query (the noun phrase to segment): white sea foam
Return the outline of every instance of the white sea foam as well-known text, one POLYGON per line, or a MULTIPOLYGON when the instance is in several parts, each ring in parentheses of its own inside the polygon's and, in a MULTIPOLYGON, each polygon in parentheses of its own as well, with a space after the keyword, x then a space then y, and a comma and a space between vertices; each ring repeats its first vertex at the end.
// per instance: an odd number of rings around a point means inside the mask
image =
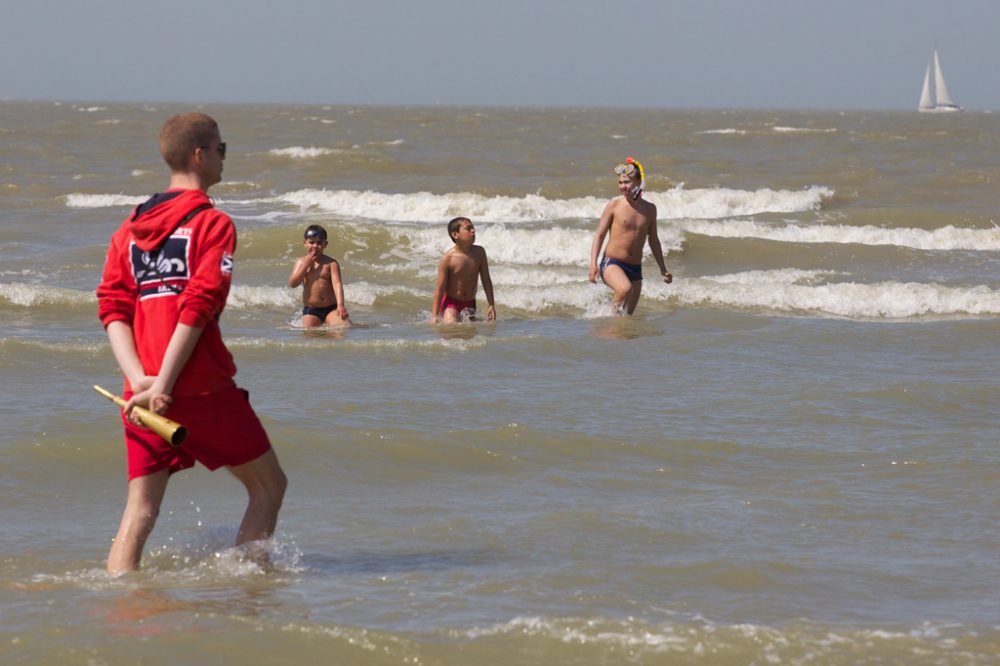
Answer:
MULTIPOLYGON (((263 307, 287 310, 291 313, 301 309, 301 290, 284 287, 262 286, 234 285, 230 292, 226 307, 235 310, 252 310, 263 307)), ((423 289, 402 285, 376 285, 360 280, 347 281, 344 286, 346 301, 349 307, 355 305, 372 306, 378 298, 403 294, 429 300, 432 295, 434 273, 428 270, 425 276, 427 288, 423 289)))
MULTIPOLYGON (((482 224, 477 227, 477 243, 485 247, 491 266, 506 265, 516 266, 518 270, 534 266, 568 266, 583 268, 589 265, 593 230, 556 227, 548 227, 541 229, 527 229, 517 225, 495 224, 482 224)), ((407 263, 422 264, 435 271, 438 258, 454 245, 445 234, 443 225, 436 227, 397 225, 389 229, 394 238, 392 253, 384 255, 384 260, 395 259, 407 263)), ((659 233, 659 238, 666 254, 682 250, 683 232, 672 224, 662 224, 659 233)))
MULTIPOLYGON (((857 319, 897 320, 941 316, 1000 316, 1000 292, 984 286, 952 287, 935 284, 907 283, 891 281, 869 284, 830 281, 844 276, 831 272, 780 269, 713 276, 683 277, 668 285, 651 277, 644 281, 642 298, 692 307, 717 307, 795 315, 816 315, 857 319)), ((533 279, 524 281, 494 280, 503 287, 498 288, 496 298, 499 309, 515 309, 538 314, 545 314, 554 310, 570 310, 585 318, 607 316, 610 292, 603 284, 591 285, 582 273, 544 285, 533 279)))
POLYGON ((251 309, 264 306, 295 308, 297 301, 297 296, 295 292, 285 287, 259 286, 253 286, 234 284, 231 289, 227 301, 227 307, 234 309, 251 309))
POLYGON ((66 195, 66 206, 72 208, 93 208, 116 207, 130 207, 138 205, 147 200, 148 196, 133 196, 122 194, 93 194, 74 193, 66 195))
MULTIPOLYGON (((466 192, 437 195, 426 192, 391 194, 369 191, 304 189, 269 198, 218 201, 216 203, 258 207, 279 204, 294 206, 304 212, 320 212, 349 217, 405 222, 431 222, 436 224, 459 215, 471 217, 475 222, 537 222, 567 219, 593 219, 599 216, 608 199, 590 196, 566 199, 549 199, 536 194, 521 197, 489 196, 466 192)), ((660 219, 698 218, 709 219, 773 212, 796 212, 819 209, 824 200, 833 196, 833 191, 820 185, 801 190, 774 190, 767 188, 752 191, 721 188, 687 190, 680 186, 667 191, 647 193, 646 197, 658 206, 660 219)), ((66 197, 67 206, 73 208, 92 208, 134 206, 144 202, 148 197, 119 194, 70 193, 66 197)))
POLYGON ((88 113, 92 113, 107 110, 106 107, 96 106, 89 107, 73 107, 78 111, 88 113))
POLYGON ((29 307, 46 304, 64 304, 77 305, 88 304, 96 302, 96 294, 91 291, 82 291, 42 285, 19 283, 5 283, 0 285, 0 302, 4 301, 14 305, 29 307))
POLYGON ((145 175, 151 174, 151 172, 147 170, 139 169, 135 169, 130 173, 134 177, 139 177, 145 175))
MULTIPOLYGON (((459 215, 467 216, 478 222, 535 222, 568 219, 592 219, 599 216, 608 199, 591 196, 566 199, 549 199, 536 194, 521 197, 489 196, 465 192, 438 195, 426 192, 391 194, 369 191, 307 189, 290 192, 266 201, 296 206, 305 211, 316 211, 344 216, 405 222, 440 222, 459 215)), ((767 212, 795 212, 819 209, 824 200, 833 196, 833 191, 820 185, 801 190, 774 190, 767 188, 751 191, 720 188, 686 190, 681 187, 662 192, 648 192, 645 197, 657 205, 661 219, 696 218, 708 219, 739 215, 749 215, 767 212)))
POLYGON ((835 195, 832 189, 820 186, 813 186, 802 190, 774 190, 767 188, 752 191, 721 188, 687 190, 679 187, 664 192, 647 194, 647 198, 658 206, 659 217, 665 219, 713 219, 731 216, 742 216, 773 212, 791 213, 820 209, 823 201, 835 195))
POLYGON ((290 147, 278 149, 272 149, 268 151, 272 155, 302 159, 314 158, 337 153, 343 153, 344 150, 319 147, 313 147, 294 146, 290 147))
POLYGON ((838 131, 837 128, 805 128, 781 126, 772 127, 773 131, 781 133, 833 133, 838 131))
POLYGON ((672 301, 688 305, 715 305, 753 310, 761 309, 788 314, 810 313, 849 318, 872 319, 903 319, 917 317, 955 315, 990 316, 1000 315, 1000 292, 984 286, 952 287, 937 284, 907 283, 888 281, 870 284, 824 281, 831 273, 786 269, 681 279, 671 286, 651 282, 643 291, 643 296, 672 301))
MULTIPOLYGON (((537 339, 534 335, 504 337, 496 336, 487 336, 423 339, 401 338, 335 339, 330 340, 339 350, 354 349, 371 351, 402 352, 414 349, 444 349, 449 351, 464 352, 504 343, 522 344, 527 340, 537 339)), ((323 338, 303 337, 296 339, 277 340, 273 338, 235 337, 226 339, 226 344, 231 348, 302 350, 314 350, 323 343, 323 338)), ((429 322, 429 311, 424 318, 429 322)))
POLYGON ((707 130, 696 132, 696 134, 708 135, 744 135, 748 133, 747 130, 732 128, 719 129, 707 130))
POLYGON ((732 238, 755 238, 800 243, 853 243, 867 245, 892 245, 925 250, 974 250, 991 251, 1000 250, 1000 227, 985 229, 962 228, 951 225, 932 230, 909 228, 893 229, 873 226, 825 225, 801 226, 795 223, 782 226, 750 220, 692 220, 680 223, 686 231, 710 236, 732 238))

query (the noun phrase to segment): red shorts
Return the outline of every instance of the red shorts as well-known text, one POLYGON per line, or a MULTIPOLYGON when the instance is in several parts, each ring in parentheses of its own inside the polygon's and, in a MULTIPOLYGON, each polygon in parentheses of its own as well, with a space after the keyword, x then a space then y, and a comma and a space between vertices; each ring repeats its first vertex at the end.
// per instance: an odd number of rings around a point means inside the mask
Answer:
POLYGON ((459 311, 459 313, 470 309, 473 315, 476 309, 476 305, 475 300, 463 301, 464 300, 453 299, 445 293, 440 302, 439 312, 443 315, 448 308, 453 308, 459 311))
POLYGON ((124 418, 129 480, 167 469, 172 473, 192 467, 197 461, 212 471, 222 466, 238 466, 257 459, 272 447, 263 427, 250 405, 247 391, 235 387, 223 391, 206 395, 175 399, 166 413, 167 417, 188 427, 189 435, 181 446, 174 447, 151 430, 128 423, 124 418))

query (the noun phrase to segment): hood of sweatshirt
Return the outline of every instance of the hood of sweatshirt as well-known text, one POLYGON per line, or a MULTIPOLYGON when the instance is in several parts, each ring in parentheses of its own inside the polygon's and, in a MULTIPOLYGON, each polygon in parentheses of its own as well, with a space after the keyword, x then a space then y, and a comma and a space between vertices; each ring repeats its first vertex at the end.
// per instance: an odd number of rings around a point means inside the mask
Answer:
POLYGON ((212 203, 207 194, 201 190, 192 189, 169 190, 155 195, 136 208, 129 220, 129 226, 137 246, 144 251, 150 251, 160 246, 175 230, 189 213, 200 206, 212 203))

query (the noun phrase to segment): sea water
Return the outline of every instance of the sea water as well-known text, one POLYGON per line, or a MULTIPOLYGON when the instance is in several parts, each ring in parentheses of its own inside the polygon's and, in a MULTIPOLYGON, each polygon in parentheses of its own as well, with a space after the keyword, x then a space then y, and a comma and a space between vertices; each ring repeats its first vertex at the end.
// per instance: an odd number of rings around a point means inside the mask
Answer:
POLYGON ((5 663, 619 664, 996 663, 1000 642, 998 454, 1000 299, 1000 117, 970 113, 931 117, 914 113, 262 106, 198 107, 218 119, 229 147, 223 181, 210 192, 236 222, 239 238, 232 292, 221 322, 227 344, 291 482, 277 533, 268 545, 274 567, 264 572, 231 548, 246 498, 229 474, 196 469, 173 477, 140 573, 110 580, 102 568, 125 498, 124 451, 116 409, 89 388, 96 383, 117 390, 122 383, 96 314, 95 293, 108 239, 131 208, 166 185, 166 171, 156 151, 159 127, 178 105, 0 103, 0 285, 1 451, 0 659, 5 663), (613 167, 630 154, 642 159, 673 284, 662 284, 647 249, 642 298, 634 318, 608 317, 609 290, 587 282, 590 245, 604 203, 617 193, 613 167), (445 223, 458 214, 471 217, 490 260, 499 320, 438 327, 428 324, 438 257, 451 245, 445 223), (324 224, 342 270, 353 329, 304 331, 297 326, 301 295, 285 286, 308 223, 324 224))

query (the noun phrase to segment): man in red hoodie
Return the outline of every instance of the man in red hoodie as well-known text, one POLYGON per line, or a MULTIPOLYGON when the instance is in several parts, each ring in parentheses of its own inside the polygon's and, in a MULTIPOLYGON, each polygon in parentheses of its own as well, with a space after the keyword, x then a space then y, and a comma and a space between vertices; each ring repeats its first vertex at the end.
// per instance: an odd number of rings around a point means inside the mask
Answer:
MULTIPOLYGON (((236 233, 230 217, 214 208, 206 190, 221 180, 226 149, 215 121, 205 114, 189 113, 168 118, 160 133, 160 150, 171 171, 169 188, 136 208, 112 237, 101 283, 97 290, 100 318, 106 329, 114 356, 125 377, 124 393, 128 403, 123 413, 128 461, 128 496, 120 527, 108 554, 107 571, 114 575, 138 569, 145 541, 154 526, 170 475, 200 462, 212 470, 225 466, 248 490, 249 502, 236 539, 237 546, 272 536, 287 482, 264 429, 247 401, 247 393, 235 386, 235 364, 222 339, 218 322, 230 288, 236 233), (177 448, 143 427, 131 407, 141 405, 186 425, 191 435, 177 448)), ((266 560, 266 552, 257 547, 249 555, 266 560)))

